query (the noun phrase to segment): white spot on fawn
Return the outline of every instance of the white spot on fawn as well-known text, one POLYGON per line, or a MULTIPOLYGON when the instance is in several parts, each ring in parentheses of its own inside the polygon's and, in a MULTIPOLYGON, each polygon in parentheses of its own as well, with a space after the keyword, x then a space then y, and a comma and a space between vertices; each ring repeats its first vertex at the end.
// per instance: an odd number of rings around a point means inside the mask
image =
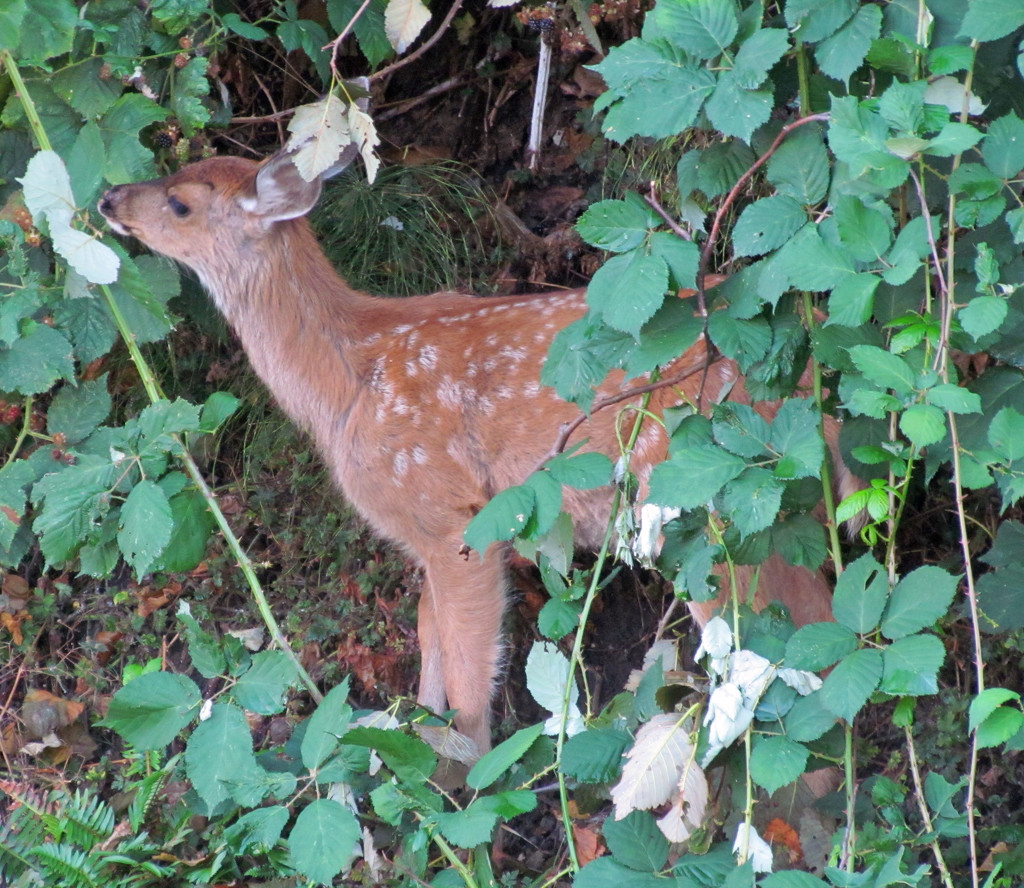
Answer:
POLYGON ((436 368, 438 362, 439 354, 438 348, 433 345, 427 345, 422 348, 419 355, 419 364, 426 370, 432 370, 436 368))

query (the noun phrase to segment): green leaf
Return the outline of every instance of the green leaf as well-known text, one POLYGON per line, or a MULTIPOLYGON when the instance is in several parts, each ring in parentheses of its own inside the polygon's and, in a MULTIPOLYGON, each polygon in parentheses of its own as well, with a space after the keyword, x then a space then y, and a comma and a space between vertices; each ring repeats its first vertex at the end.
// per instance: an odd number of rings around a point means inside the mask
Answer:
POLYGON ((920 696, 938 693, 938 672, 945 659, 945 649, 939 638, 929 634, 915 634, 900 639, 882 650, 884 665, 880 691, 897 696, 920 696))
POLYGON ((569 776, 584 783, 609 784, 619 779, 624 762, 623 755, 633 742, 632 736, 622 730, 599 728, 590 728, 568 739, 565 744, 562 757, 562 769, 569 776))
POLYGON ((837 579, 833 604, 833 613, 838 623, 857 633, 864 634, 874 631, 877 627, 889 596, 889 585, 885 570, 870 553, 866 553, 855 561, 849 564, 837 579))
POLYGON ((466 779, 467 785, 476 790, 483 790, 488 788, 518 762, 540 736, 544 726, 542 722, 520 730, 481 757, 471 769, 466 779))
POLYGON ((977 733, 977 744, 979 748, 988 748, 1000 745, 1017 736, 1024 727, 1024 713, 1017 708, 1007 707, 999 707, 993 712, 979 725, 977 733))
POLYGON ((614 252, 625 252, 640 246, 646 238, 652 223, 648 213, 634 202, 619 200, 604 200, 591 205, 576 223, 576 228, 582 238, 593 246, 614 252))
POLYGON ((813 623, 799 628, 786 642, 786 665, 791 668, 816 671, 828 668, 855 650, 858 644, 857 636, 847 627, 831 623, 813 623))
POLYGON ((532 810, 536 807, 536 795, 528 790, 513 790, 475 799, 464 810, 436 815, 438 826, 443 835, 457 847, 472 848, 489 840, 499 818, 509 819, 532 810))
POLYGON ((741 43, 733 64, 733 71, 738 85, 745 89, 755 89, 761 85, 767 77, 770 70, 783 56, 789 49, 789 38, 787 32, 780 28, 767 28, 758 30, 741 43))
POLYGON ((123 184, 153 177, 156 171, 152 153, 139 142, 139 133, 151 124, 166 120, 171 111, 140 93, 130 92, 121 96, 98 122, 104 138, 107 164, 104 170, 104 177, 112 184, 123 184))
POLYGON ((752 90, 741 88, 734 71, 726 71, 721 76, 717 86, 707 101, 705 110, 713 125, 725 135, 735 136, 749 143, 755 130, 768 121, 773 107, 774 97, 771 89, 752 90))
POLYGON ((806 206, 814 205, 823 200, 827 192, 830 176, 829 158, 820 131, 811 126, 805 126, 790 135, 773 155, 767 165, 767 177, 781 195, 787 196, 806 206))
POLYGON ((809 755, 809 749, 785 736, 763 736, 757 738, 752 750, 750 760, 750 778, 770 795, 779 789, 797 780, 804 773, 809 755))
POLYGON ((735 255, 740 256, 753 256, 762 255, 776 249, 784 244, 806 224, 807 217, 802 205, 793 198, 782 195, 775 195, 755 201, 745 208, 738 219, 733 232, 735 255))
POLYGON ((802 42, 818 42, 832 35, 852 17, 858 6, 857 0, 789 0, 785 9, 786 20, 791 30, 795 30, 796 35, 802 42))
POLYGON ((469 546, 482 554, 493 542, 509 540, 523 529, 534 513, 536 500, 534 490, 525 486, 515 486, 500 492, 471 520, 464 533, 464 539, 469 546))
POLYGON ((156 482, 145 478, 132 488, 121 509, 120 525, 117 537, 118 544, 126 560, 140 577, 146 573, 170 540, 173 527, 173 519, 167 495, 156 482))
POLYGON ((771 547, 789 564, 806 567, 812 571, 820 568, 828 554, 824 529, 819 521, 810 515, 798 513, 790 513, 771 528, 771 547))
POLYGON ((881 626, 882 633, 889 639, 896 640, 933 625, 948 611, 959 584, 959 577, 933 565, 925 565, 914 570, 901 579, 893 590, 881 626))
POLYGON ((24 59, 45 60, 71 52, 78 21, 78 10, 70 0, 28 0, 25 21, 30 26, 22 28, 20 44, 18 48, 19 56, 24 59))
POLYGON ((349 680, 347 676, 341 683, 330 690, 310 717, 301 744, 301 757, 303 765, 311 771, 318 769, 338 747, 340 739, 347 732, 352 716, 352 710, 347 700, 349 692, 349 680))
POLYGON ((791 479, 819 476, 824 458, 824 444, 820 430, 821 414, 811 399, 793 398, 783 402, 771 426, 770 446, 772 450, 780 455, 780 460, 775 470, 775 475, 780 478, 791 479))
POLYGON ((746 464, 744 460, 715 445, 701 445, 682 450, 674 455, 671 459, 655 466, 651 476, 648 501, 660 505, 690 510, 702 506, 711 500, 723 486, 744 471, 746 464))
POLYGON ((1011 461, 1024 457, 1024 416, 1012 407, 1002 407, 993 418, 987 432, 987 440, 1000 456, 1011 461))
POLYGON ((27 501, 26 489, 35 479, 35 473, 26 460, 16 460, 7 463, 0 470, 0 550, 9 550, 14 538, 24 519, 27 501))
MULTIPOLYGON (((651 872, 640 872, 629 868, 616 861, 613 857, 606 855, 593 860, 581 869, 573 880, 574 888, 636 888, 665 888, 666 880, 651 872)), ((688 884, 698 884, 689 881, 688 884)), ((673 883, 668 881, 669 886, 673 883)))
POLYGON ((772 873, 759 882, 760 888, 825 888, 829 883, 808 873, 793 870, 772 873))
POLYGON ((242 854, 251 852, 264 853, 276 846, 290 818, 290 812, 285 805, 274 805, 269 807, 255 809, 244 814, 224 831, 224 838, 237 853, 242 854))
POLYGON ((221 21, 228 30, 248 40, 255 41, 265 40, 270 36, 268 32, 257 26, 245 21, 236 13, 231 12, 221 16, 221 21))
POLYGON ((103 183, 102 172, 105 162, 105 150, 100 129, 92 120, 84 125, 76 138, 71 150, 65 160, 75 199, 77 206, 90 206, 96 201, 103 183))
POLYGON ((550 472, 544 471, 539 471, 529 475, 523 485, 534 492, 534 510, 532 519, 527 529, 531 537, 536 537, 550 531, 562 510, 562 485, 554 479, 550 472))
POLYGON ((668 267, 664 259, 637 250, 613 257, 604 264, 594 275, 588 288, 587 297, 589 307, 611 327, 637 337, 642 327, 662 305, 668 286, 668 267))
POLYGON ((924 154, 943 157, 948 157, 960 154, 974 147, 982 139, 983 134, 974 127, 968 124, 953 121, 945 124, 939 134, 930 140, 928 146, 923 150, 924 154))
POLYGON ((893 241, 889 218, 877 209, 867 206, 858 198, 851 196, 842 196, 837 202, 835 208, 835 216, 837 228, 843 247, 857 260, 874 263, 887 253, 893 241))
POLYGON ((719 311, 711 314, 709 321, 709 331, 712 342, 728 357, 736 360, 743 372, 767 355, 772 343, 772 331, 766 320, 762 317, 746 320, 731 317, 727 312, 719 311))
POLYGON ((6 349, 0 350, 0 390, 26 395, 37 394, 47 391, 60 379, 72 380, 74 376, 73 349, 70 343, 61 332, 46 325, 32 323, 27 333, 6 349))
POLYGON ((621 143, 636 135, 659 139, 677 135, 693 125, 705 101, 715 88, 716 80, 711 72, 698 68, 671 68, 661 76, 640 82, 630 89, 629 94, 612 105, 605 117, 603 131, 608 138, 621 143))
POLYGON ((1015 0, 973 0, 967 7, 963 18, 959 35, 982 41, 997 40, 1006 36, 1024 25, 1024 8, 1015 0))
POLYGON ((836 715, 824 706, 822 691, 818 690, 806 696, 798 697, 784 719, 784 724, 787 736, 794 741, 808 743, 820 739, 835 723, 836 715))
POLYGON ((178 615, 180 621, 183 625, 185 636, 189 649, 189 658, 193 666, 204 678, 211 679, 226 674, 228 669, 224 648, 220 640, 212 633, 204 629, 191 614, 183 610, 178 615))
MULTIPOLYGON (((696 287, 696 273, 698 268, 700 253, 698 246, 694 243, 683 239, 673 232, 653 232, 649 240, 651 255, 664 260, 670 271, 673 287, 677 289, 692 288, 696 287)), ((691 307, 689 314, 694 314, 691 307)))
POLYGON ((256 653, 252 658, 252 665, 239 679, 232 691, 235 700, 246 710, 264 715, 271 715, 280 712, 283 708, 288 690, 296 683, 297 674, 294 662, 282 651, 267 650, 256 653))
POLYGON ((857 368, 866 378, 883 389, 891 389, 899 395, 907 395, 913 390, 915 382, 915 373, 904 358, 878 347, 869 345, 856 345, 849 349, 849 354, 857 368))
POLYGON ((109 492, 119 473, 118 467, 108 459, 83 456, 76 465, 45 475, 33 486, 32 497, 34 502, 44 504, 33 524, 33 528, 41 537, 41 547, 48 564, 62 564, 72 557, 95 529, 106 508, 109 492))
POLYGON ((309 879, 324 885, 332 884, 333 880, 355 857, 360 847, 360 825, 352 811, 332 799, 317 799, 301 810, 288 836, 289 860, 298 872, 309 879))
POLYGON ((823 705, 836 715, 850 723, 861 709, 878 686, 883 674, 883 658, 879 651, 872 649, 862 649, 853 652, 837 664, 831 673, 825 679, 821 692, 823 705))
MULTIPOLYGON (((209 718, 200 722, 189 739, 185 754, 186 774, 200 797, 211 809, 236 794, 236 785, 248 781, 259 769, 254 757, 250 730, 243 711, 238 706, 228 703, 218 703, 213 705, 209 718)), ((129 687, 141 680, 137 678, 129 687)))
POLYGON ((982 413, 981 399, 979 395, 963 387, 950 383, 943 383, 926 390, 926 401, 943 410, 957 414, 982 413))
POLYGON ((653 816, 647 811, 634 810, 620 820, 609 817, 603 824, 603 834, 609 850, 617 862, 639 872, 654 872, 662 869, 667 863, 669 851, 669 842, 658 827, 653 816))
POLYGON ((1010 113, 993 121, 989 125, 982 147, 982 155, 988 168, 996 175, 1004 179, 1014 178, 1024 167, 1024 122, 1016 114, 1010 113))
POLYGON ((851 75, 862 65, 870 48, 881 32, 882 18, 882 9, 872 4, 865 4, 860 7, 854 17, 834 34, 821 42, 815 49, 815 57, 822 72, 828 76, 847 84, 851 75))
POLYGON ((946 419, 942 410, 929 404, 914 404, 904 410, 899 419, 899 425, 901 430, 913 444, 919 448, 923 448, 941 441, 946 435, 946 419))
POLYGON ((605 454, 590 452, 572 454, 559 454, 549 460, 545 466, 555 480, 561 484, 584 490, 595 489, 609 484, 613 467, 610 459, 605 454))
POLYGON ((343 737, 343 743, 373 748, 399 779, 415 785, 423 785, 431 778, 437 766, 437 758, 429 746, 417 737, 413 737, 396 730, 388 730, 361 726, 349 730, 343 737))
POLYGON ((593 386, 603 382, 611 369, 621 366, 635 345, 635 338, 604 325, 598 318, 588 315, 559 332, 553 341, 541 373, 541 383, 555 388, 560 396, 576 403, 583 409, 588 410, 594 398, 593 386))
POLYGON ((670 2, 656 5, 652 14, 656 24, 662 35, 676 45, 685 48, 687 52, 703 59, 715 58, 725 51, 738 34, 738 23, 733 4, 728 0, 685 0, 685 2, 670 2))
MULTIPOLYGON (((761 457, 768 450, 771 433, 767 420, 750 405, 726 402, 714 410, 712 421, 712 431, 716 442, 732 453, 750 459, 761 457)), ((673 453, 678 448, 673 445, 673 453)))
POLYGON ((837 283, 828 302, 829 316, 825 325, 841 325, 851 327, 858 327, 868 322, 873 315, 875 294, 882 279, 873 273, 858 273, 847 276, 837 283))
POLYGON ((785 486, 767 469, 756 467, 748 467, 736 478, 725 485, 722 497, 722 511, 732 519, 732 523, 740 533, 741 539, 768 527, 774 522, 780 507, 785 486))
POLYGON ((76 387, 65 386, 58 391, 47 412, 47 429, 51 435, 62 434, 69 445, 77 443, 92 433, 109 414, 111 407, 111 399, 107 389, 107 374, 103 374, 100 378, 83 382, 76 387))
POLYGON ((972 298, 967 304, 958 310, 957 317, 963 329, 977 341, 998 329, 1007 317, 1009 306, 1006 300, 1000 297, 983 295, 972 298))
POLYGON ((93 57, 62 68, 51 78, 51 84, 57 94, 85 118, 96 118, 107 112, 123 91, 124 86, 120 79, 115 77, 103 78, 100 73, 105 61, 99 57, 93 57))
POLYGON ((172 496, 169 500, 173 527, 170 538, 162 554, 154 565, 154 569, 175 572, 186 572, 194 569, 204 559, 211 534, 216 524, 205 498, 198 489, 190 488, 172 496))
POLYGON ((1021 696, 1018 692, 1003 688, 996 687, 983 689, 971 702, 969 708, 969 722, 968 729, 972 732, 976 730, 988 719, 990 715, 1010 700, 1020 704, 1021 696))
POLYGON ((12 0, 0 7, 0 50, 6 50, 17 56, 16 50, 23 34, 22 23, 27 10, 26 0, 12 0))
POLYGON ((542 607, 537 617, 538 629, 545 638, 557 641, 576 629, 579 624, 580 612, 577 604, 563 601, 557 598, 551 598, 542 607))
POLYGON ((185 676, 163 672, 141 674, 115 693, 102 723, 118 732, 125 741, 140 751, 163 748, 173 741, 183 728, 196 717, 202 698, 194 682, 185 676))

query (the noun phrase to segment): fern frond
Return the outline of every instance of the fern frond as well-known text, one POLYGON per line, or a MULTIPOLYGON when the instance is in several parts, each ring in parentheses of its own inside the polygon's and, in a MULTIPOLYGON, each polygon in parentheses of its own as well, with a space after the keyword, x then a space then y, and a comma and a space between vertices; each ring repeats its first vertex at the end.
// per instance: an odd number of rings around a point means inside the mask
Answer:
POLYGON ((34 863, 44 874, 48 888, 98 888, 100 878, 93 861, 85 850, 65 843, 48 843, 35 847, 31 853, 34 863))
POLYGON ((143 779, 136 784, 134 797, 129 808, 128 815, 133 830, 139 830, 154 801, 162 790, 170 775, 170 770, 162 770, 154 772, 143 779))
POLYGON ((113 811, 107 803, 101 799, 95 791, 89 788, 77 790, 71 797, 62 791, 55 791, 51 796, 51 804, 56 804, 61 823, 59 833, 53 833, 56 839, 83 847, 87 852, 109 837, 114 828, 116 819, 113 811))

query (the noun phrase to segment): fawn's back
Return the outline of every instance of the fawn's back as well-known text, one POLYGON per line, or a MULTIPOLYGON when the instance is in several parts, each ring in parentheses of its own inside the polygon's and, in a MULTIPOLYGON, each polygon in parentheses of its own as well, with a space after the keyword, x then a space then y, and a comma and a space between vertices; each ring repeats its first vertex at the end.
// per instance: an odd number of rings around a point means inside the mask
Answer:
MULTIPOLYGON (((505 584, 504 550, 495 545, 480 559, 463 553, 462 535, 468 521, 499 491, 524 480, 549 453, 563 425, 577 417, 579 411, 539 384, 540 371, 555 333, 585 313, 585 291, 484 299, 450 292, 404 299, 380 299, 352 290, 328 264, 304 217, 319 197, 320 182, 304 182, 286 154, 279 154, 262 166, 242 159, 216 158, 196 163, 163 180, 112 188, 100 202, 101 211, 115 229, 192 268, 239 336, 252 364, 283 408, 313 436, 343 492, 380 532, 402 546, 425 570, 419 615, 422 667, 419 701, 436 712, 455 707, 457 725, 484 749, 489 746, 489 702, 500 659, 500 630, 505 584)), ((656 414, 685 397, 708 404, 725 397, 748 400, 736 364, 722 358, 708 364, 703 343, 699 341, 666 372, 695 371, 675 387, 656 390, 649 406, 656 414)), ((828 589, 819 575, 778 562, 768 566, 760 584, 762 599, 781 598, 801 623, 828 618, 828 589)), ((606 490, 565 492, 580 545, 596 546, 604 535, 611 497, 606 490)), ((617 410, 596 411, 568 441, 618 457, 617 410)), ((630 463, 643 483, 668 446, 662 426, 647 422, 630 463)), ((617 372, 601 386, 605 395, 620 391, 627 381, 617 372)), ((694 611, 703 622, 711 611, 707 605, 694 611)))

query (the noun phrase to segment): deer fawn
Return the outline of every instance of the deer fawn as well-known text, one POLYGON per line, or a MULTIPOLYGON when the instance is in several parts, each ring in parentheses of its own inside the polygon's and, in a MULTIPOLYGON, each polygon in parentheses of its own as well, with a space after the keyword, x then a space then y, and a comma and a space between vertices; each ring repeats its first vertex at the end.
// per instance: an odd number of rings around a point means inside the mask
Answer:
MULTIPOLYGON (((417 622, 422 655, 418 702, 437 713, 453 707, 458 728, 484 751, 490 747, 490 702, 499 666, 506 577, 506 549, 493 544, 482 557, 465 557, 462 534, 468 522, 497 491, 525 481, 578 410, 539 384, 539 373, 554 335, 586 312, 585 291, 488 298, 449 292, 403 299, 377 298, 352 290, 327 262, 304 217, 319 199, 321 181, 305 182, 286 153, 281 152, 263 164, 228 157, 203 160, 163 179, 111 188, 100 201, 100 211, 114 229, 193 269, 241 340, 252 365, 288 414, 313 436, 341 490, 382 535, 400 544, 425 571, 417 622)), ((710 362, 701 340, 665 372, 696 371, 679 386, 654 391, 649 407, 657 413, 681 400, 680 393, 712 403, 725 396, 750 402, 735 363, 721 358, 710 362)), ((801 624, 830 618, 830 590, 822 576, 775 559, 762 569, 757 605, 781 599, 801 624)), ((609 491, 566 491, 579 546, 598 547, 609 519, 609 491)), ((618 454, 614 410, 597 411, 571 437, 615 458, 618 454)), ((667 438, 659 423, 650 422, 643 429, 630 464, 643 481, 666 452, 667 438)), ((606 379, 601 394, 621 391, 626 382, 620 372, 606 379)), ((690 605, 701 625, 710 617, 713 605, 690 605)), ((831 420, 825 434, 836 457, 837 426, 831 420)), ((774 405, 757 405, 770 417, 774 405)), ((836 458, 842 479, 850 478, 836 458)))

